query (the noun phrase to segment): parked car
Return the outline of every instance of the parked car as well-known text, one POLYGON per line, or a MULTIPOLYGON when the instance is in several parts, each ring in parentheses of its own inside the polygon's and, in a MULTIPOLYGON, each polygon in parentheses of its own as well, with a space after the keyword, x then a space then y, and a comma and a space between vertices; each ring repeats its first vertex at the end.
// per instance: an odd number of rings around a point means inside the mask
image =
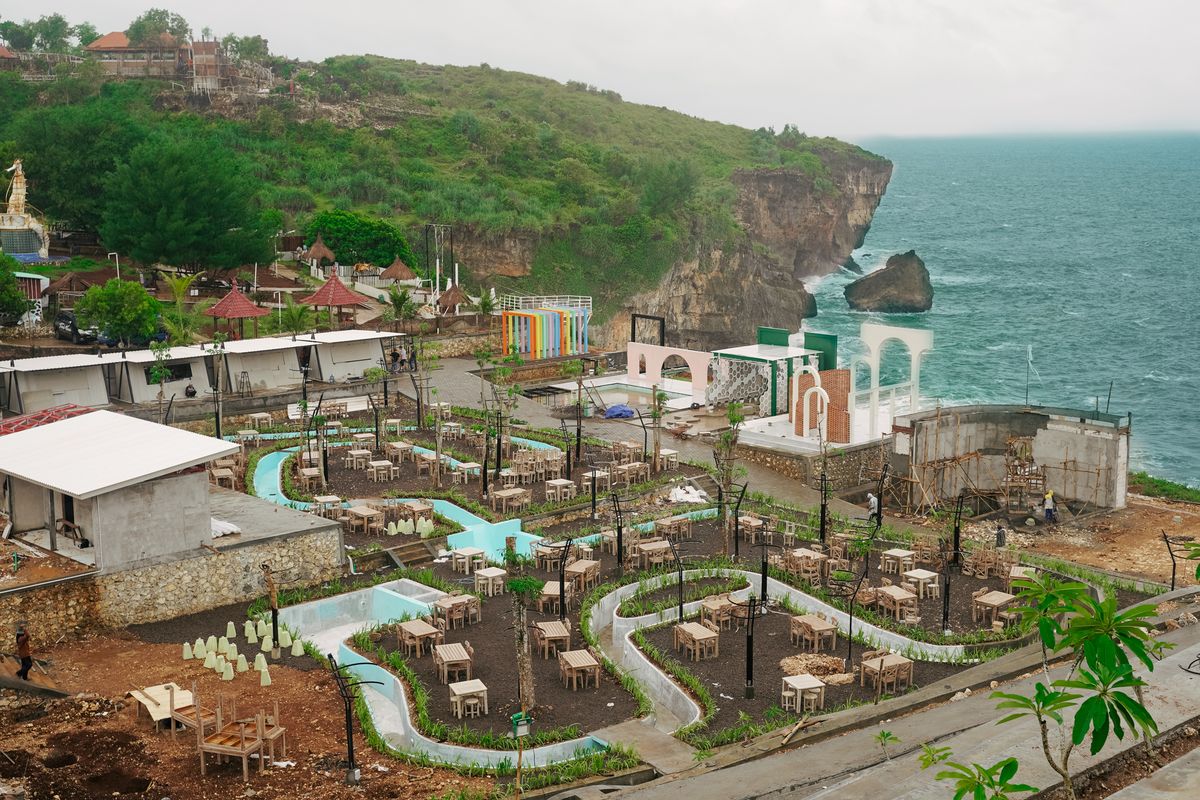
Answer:
POLYGON ((152 341, 157 342, 167 341, 168 333, 160 321, 156 331, 149 337, 136 337, 124 343, 104 332, 95 338, 101 344, 107 347, 111 348, 119 346, 123 344, 127 347, 138 348, 147 348, 152 341))
POLYGON ((54 326, 56 338, 65 339, 77 344, 93 342, 97 341, 99 332, 95 327, 88 327, 80 328, 74 310, 65 309, 59 311, 55 317, 54 326))

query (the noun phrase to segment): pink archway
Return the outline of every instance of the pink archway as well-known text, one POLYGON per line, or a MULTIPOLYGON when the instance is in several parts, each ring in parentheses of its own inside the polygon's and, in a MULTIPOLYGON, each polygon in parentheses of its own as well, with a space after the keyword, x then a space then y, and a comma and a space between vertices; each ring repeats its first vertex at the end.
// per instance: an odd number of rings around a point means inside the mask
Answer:
POLYGON ((664 362, 671 356, 678 356, 686 362, 691 372, 691 391, 693 402, 704 404, 712 353, 708 352, 633 342, 628 342, 627 347, 627 377, 632 382, 644 381, 652 384, 661 383, 663 379, 662 372, 664 362), (644 359, 645 371, 639 374, 639 367, 644 359))

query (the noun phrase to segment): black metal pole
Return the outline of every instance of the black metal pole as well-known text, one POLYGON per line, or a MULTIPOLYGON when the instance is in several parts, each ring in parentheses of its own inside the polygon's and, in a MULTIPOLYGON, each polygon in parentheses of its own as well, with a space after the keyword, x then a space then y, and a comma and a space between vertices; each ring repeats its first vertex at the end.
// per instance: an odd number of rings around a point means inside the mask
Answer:
POLYGON ((593 463, 591 471, 591 520, 595 521, 597 514, 596 480, 596 465, 593 463))
POLYGON ((768 561, 767 549, 767 545, 764 543, 760 545, 762 555, 761 562, 761 596, 765 606, 767 595, 768 561))
POLYGON ((576 405, 576 425, 575 448, 575 455, 577 464, 581 455, 581 446, 582 436, 581 432, 582 426, 582 400, 576 405))
POLYGON ((756 605, 756 598, 751 596, 748 609, 746 653, 745 699, 753 699, 755 695, 753 676, 753 630, 757 612, 756 605))
POLYGON ((943 572, 942 585, 942 629, 944 632, 949 630, 950 592, 950 567, 948 559, 943 572))
POLYGON ((568 538, 565 545, 560 559, 559 580, 559 598, 560 602, 559 615, 560 622, 565 621, 566 615, 565 571, 567 560, 570 554, 573 538, 568 538))
POLYGON ((746 492, 747 484, 741 485, 737 500, 734 509, 734 533, 735 557, 739 556, 738 543, 740 536, 740 506, 746 492))
POLYGON ((497 431, 496 454, 496 459, 494 477, 498 482, 501 477, 502 464, 503 412, 498 410, 497 413, 497 431))
POLYGON ((961 536, 961 520, 964 502, 964 496, 960 494, 957 501, 954 519, 952 559, 955 565, 960 564, 961 536))
POLYGON ((684 604, 683 581, 683 564, 675 545, 672 540, 668 537, 667 542, 675 559, 677 568, 678 578, 677 591, 678 589, 678 622, 682 624, 684 619, 684 604))
POLYGON ((483 457, 484 461, 481 473, 481 492, 484 499, 488 498, 488 480, 490 445, 486 431, 486 421, 485 428, 483 451, 483 457))
POLYGON ((616 526, 617 550, 617 557, 619 566, 620 574, 623 577, 625 573, 625 552, 623 544, 623 515, 620 505, 619 497, 615 492, 610 495, 614 506, 616 526))
POLYGON ((352 720, 352 700, 348 697, 344 697, 345 727, 347 746, 347 766, 348 774, 352 774, 356 768, 353 739, 352 720))
POLYGON ((822 544, 826 543, 827 537, 828 515, 828 481, 827 474, 823 468, 820 477, 821 502, 820 509, 820 520, 819 539, 822 544))

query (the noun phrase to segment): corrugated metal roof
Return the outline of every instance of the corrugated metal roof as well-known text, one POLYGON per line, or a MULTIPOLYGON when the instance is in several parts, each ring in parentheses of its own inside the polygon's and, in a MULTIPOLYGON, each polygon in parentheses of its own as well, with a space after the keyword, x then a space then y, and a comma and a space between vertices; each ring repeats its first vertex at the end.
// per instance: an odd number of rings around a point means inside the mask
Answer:
POLYGON ((206 463, 237 452, 238 444, 103 410, 89 413, 0 437, 0 472, 76 498, 90 498, 206 463))

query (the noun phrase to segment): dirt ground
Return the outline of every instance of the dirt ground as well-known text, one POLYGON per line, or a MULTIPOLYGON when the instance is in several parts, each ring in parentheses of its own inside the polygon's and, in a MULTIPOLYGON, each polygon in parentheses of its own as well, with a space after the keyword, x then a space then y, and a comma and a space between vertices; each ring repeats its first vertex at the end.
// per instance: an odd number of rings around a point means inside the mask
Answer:
POLYGON ((372 751, 356 730, 355 753, 363 772, 361 789, 343 785, 345 752, 343 707, 327 671, 303 671, 280 664, 271 667, 272 685, 262 689, 251 671, 226 684, 195 661, 183 662, 179 644, 145 642, 129 631, 98 636, 36 654, 49 661, 49 671, 63 688, 86 696, 50 702, 42 711, 19 709, 4 721, 6 759, 0 758, 0 778, 24 778, 30 800, 88 800, 118 796, 195 800, 232 797, 340 799, 345 798, 427 798, 467 785, 488 786, 488 780, 463 778, 447 770, 407 766, 372 751), (262 777, 252 770, 249 788, 242 783, 240 761, 216 765, 210 755, 208 776, 201 778, 194 734, 181 731, 174 742, 167 731, 156 732, 146 714, 134 715, 137 704, 123 697, 131 689, 170 681, 189 689, 194 680, 203 705, 236 703, 238 716, 249 715, 279 700, 281 721, 287 728, 289 766, 270 768, 262 777))
MULTIPOLYGON (((1200 538, 1200 505, 1130 494, 1127 508, 1085 518, 1076 523, 1067 522, 1047 527, 1041 523, 1031 529, 1022 527, 1009 532, 1008 543, 1039 553, 1165 583, 1171 582, 1171 560, 1161 535, 1200 538)), ((1177 573, 1177 586, 1195 585, 1195 563, 1181 561, 1177 573)), ((994 523, 965 525, 966 533, 973 538, 988 540, 994 537, 994 523)))
MULTIPOLYGON (((20 586, 29 585, 70 575, 86 572, 91 568, 84 564, 62 555, 56 554, 30 543, 19 544, 9 540, 0 540, 0 590, 5 590, 20 586), (12 568, 14 554, 18 554, 21 558, 18 569, 14 572, 12 568), (36 552, 39 557, 32 556, 36 552)), ((75 544, 69 540, 59 537, 59 547, 65 550, 75 551, 75 544)))

